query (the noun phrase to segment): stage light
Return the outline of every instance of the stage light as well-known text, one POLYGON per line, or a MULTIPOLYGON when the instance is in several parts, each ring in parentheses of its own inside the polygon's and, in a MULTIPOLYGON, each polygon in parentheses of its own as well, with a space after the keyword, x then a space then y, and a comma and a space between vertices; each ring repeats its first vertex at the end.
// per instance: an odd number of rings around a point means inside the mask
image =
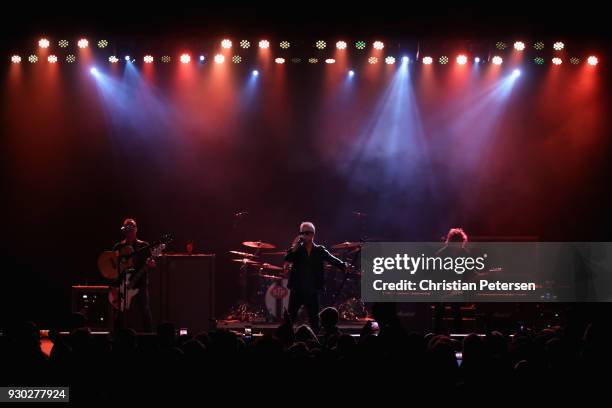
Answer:
POLYGON ((13 55, 11 58, 11 62, 17 64, 21 62, 21 57, 18 55, 13 55))
POLYGON ((320 40, 315 43, 316 48, 321 49, 321 50, 326 48, 326 42, 322 40, 320 40))
POLYGON ((325 60, 325 63, 330 64, 334 64, 336 62, 335 59, 331 58, 329 58, 325 60))
POLYGON ((366 48, 366 42, 364 41, 357 41, 356 43, 355 41, 355 46, 358 50, 362 50, 366 48))
POLYGON ((439 59, 439 63, 443 65, 445 65, 449 62, 449 58, 446 56, 441 56, 439 59))
POLYGON ((525 43, 521 41, 518 41, 514 43, 514 49, 518 51, 523 51, 525 48, 525 43))
POLYGON ((521 75, 521 71, 518 69, 514 69, 512 73, 512 74, 513 77, 517 77, 521 75))
POLYGON ((225 61, 225 57, 221 54, 216 54, 214 58, 214 62, 217 64, 220 64, 224 62, 225 61))
POLYGON ((50 44, 49 40, 45 38, 41 38, 38 42, 39 47, 42 48, 48 48, 50 44))
POLYGON ((154 57, 150 55, 145 55, 143 58, 144 63, 153 63, 154 59, 154 57))
POLYGON ((66 61, 69 63, 73 63, 76 62, 76 56, 71 54, 66 57, 66 61))
POLYGON ((459 65, 464 65, 466 64, 468 59, 467 56, 462 54, 462 55, 457 56, 456 61, 459 65))
POLYGON ((285 59, 283 58, 279 58, 281 57, 275 59, 275 63, 279 64, 283 64, 285 63, 285 59))
POLYGON ((55 55, 50 55, 47 57, 47 61, 50 63, 56 63, 57 61, 57 56, 55 55))
POLYGON ((59 47, 64 48, 68 47, 69 43, 67 40, 63 39, 61 40, 59 40, 58 43, 59 47))
POLYGON ((172 58, 170 56, 166 55, 165 55, 163 56, 162 56, 161 60, 163 63, 167 63, 171 62, 172 58))
POLYGON ((259 43, 259 48, 264 49, 270 48, 269 47, 270 45, 268 40, 261 40, 259 43))
POLYGON ((587 60, 587 63, 592 66, 594 66, 598 64, 598 58, 595 56, 589 56, 587 60))
POLYGON ((78 42, 77 44, 79 48, 87 48, 89 44, 88 40, 84 38, 81 38, 78 42))
POLYGON ((312 64, 316 64, 318 61, 318 59, 316 58, 310 58, 309 57, 308 62, 312 64))
POLYGON ((552 59, 552 63, 555 65, 561 65, 562 63, 562 59, 557 57, 556 57, 552 59))
POLYGON ((402 63, 409 63, 409 57, 405 56, 403 57, 402 58, 402 63))
POLYGON ((240 46, 245 49, 250 47, 251 44, 250 43, 248 40, 243 40, 240 42, 240 46))
POLYGON ((395 62, 395 58, 392 56, 387 56, 385 59, 385 63, 389 65, 394 64, 395 62))
POLYGON ((228 39, 223 39, 221 42, 221 47, 225 49, 228 49, 232 47, 232 41, 228 39))
POLYGON ((542 65, 546 62, 545 61, 543 57, 536 57, 535 56, 534 61, 537 65, 542 65))
POLYGON ((354 76, 355 72, 353 70, 349 70, 348 74, 350 77, 354 76))
POLYGON ((232 62, 236 64, 240 63, 242 60, 241 56, 237 55, 233 55, 235 56, 232 56, 232 62))
POLYGON ((253 70, 252 73, 253 76, 258 76, 259 74, 258 70, 253 70))
POLYGON ((206 61, 205 60, 205 56, 204 55, 200 55, 199 57, 199 61, 202 62, 206 61))
POLYGON ((475 57, 474 60, 474 62, 478 64, 479 62, 480 64, 481 59, 479 57, 475 57))
POLYGON ((38 61, 38 57, 35 55, 31 55, 28 57, 28 61, 31 63, 36 63, 38 61))
POLYGON ((373 48, 377 50, 382 50, 384 47, 384 43, 381 41, 375 41, 373 44, 373 48))
POLYGON ((553 49, 557 51, 560 51, 564 49, 564 43, 559 41, 560 42, 555 42, 553 45, 553 49))
POLYGON ((533 47, 535 48, 533 49, 539 50, 543 50, 545 46, 543 42, 536 42, 533 47))
POLYGON ((96 67, 92 67, 91 69, 90 67, 90 73, 91 73, 95 75, 99 72, 98 71, 96 67))
POLYGON ((570 63, 574 65, 578 65, 580 62, 581 61, 580 58, 576 57, 572 57, 571 59, 570 57, 570 63))
POLYGON ((302 59, 301 61, 301 58, 299 58, 295 57, 297 58, 293 58, 292 57, 291 62, 296 63, 301 63, 302 59))
POLYGON ((190 63, 191 59, 190 55, 186 53, 183 53, 180 57, 180 62, 184 64, 186 64, 190 63))
POLYGON ((501 65, 503 62, 503 58, 499 56, 494 56, 491 61, 494 65, 501 65))
POLYGON ((131 59, 132 58, 128 55, 127 55, 124 57, 125 61, 129 62, 131 59))
POLYGON ((290 43, 287 41, 284 41, 280 42, 280 48, 285 49, 291 48, 290 47, 290 43))
POLYGON ((347 47, 347 43, 344 41, 338 41, 336 44, 336 48, 342 50, 346 49, 347 47))
POLYGON ((496 43, 496 48, 500 50, 503 50, 507 48, 507 44, 504 42, 500 41, 496 43))
POLYGON ((422 63, 426 65, 431 65, 433 62, 433 58, 428 56, 422 58, 422 63))
POLYGON ((368 58, 368 63, 371 64, 376 64, 378 62, 378 58, 373 56, 372 56, 368 58))
POLYGON ((97 44, 99 48, 106 48, 108 45, 108 41, 106 40, 99 40, 97 44))
POLYGON ((116 63, 120 60, 115 56, 113 55, 109 57, 109 62, 112 63, 116 63))

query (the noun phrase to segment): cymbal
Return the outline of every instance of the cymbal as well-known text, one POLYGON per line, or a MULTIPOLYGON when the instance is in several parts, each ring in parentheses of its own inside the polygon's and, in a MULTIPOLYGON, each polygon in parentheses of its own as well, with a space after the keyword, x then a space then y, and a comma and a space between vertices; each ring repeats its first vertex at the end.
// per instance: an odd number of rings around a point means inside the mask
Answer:
POLYGON ((349 241, 337 244, 336 244, 330 247, 333 249, 352 249, 356 248, 361 247, 362 243, 360 242, 347 242, 349 241))
POLYGON ((248 258, 241 258, 239 259, 232 259, 233 262, 236 262, 251 265, 260 265, 260 262, 258 262, 248 258))
POLYGON ((263 274, 261 273, 257 275, 263 278, 275 280, 280 280, 284 279, 280 276, 265 274, 263 274))
POLYGON ((277 247, 276 246, 272 244, 259 241, 246 241, 242 243, 245 246, 253 248, 268 249, 274 249, 277 247))
POLYGON ((261 253, 261 255, 267 255, 274 256, 283 255, 283 256, 287 254, 287 251, 277 251, 273 252, 269 252, 261 253))
POLYGON ((280 271, 284 270, 283 267, 280 267, 272 264, 266 263, 262 263, 261 266, 262 269, 276 270, 280 270, 280 271))
POLYGON ((244 257, 248 257, 249 258, 253 257, 257 257, 257 255, 249 253, 237 251, 231 250, 229 253, 244 257))

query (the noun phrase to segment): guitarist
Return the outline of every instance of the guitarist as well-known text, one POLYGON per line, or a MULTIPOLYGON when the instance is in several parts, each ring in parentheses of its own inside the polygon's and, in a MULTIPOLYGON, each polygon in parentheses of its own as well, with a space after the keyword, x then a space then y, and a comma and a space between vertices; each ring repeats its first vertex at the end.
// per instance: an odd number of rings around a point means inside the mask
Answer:
MULTIPOLYGON (((148 271, 156 266, 155 260, 151 256, 150 250, 138 251, 142 248, 148 246, 148 242, 137 239, 137 224, 135 220, 131 218, 126 218, 123 223, 121 229, 124 239, 114 245, 113 250, 121 254, 132 252, 136 252, 130 260, 130 264, 128 267, 133 269, 139 276, 136 280, 131 282, 131 287, 140 289, 133 299, 133 306, 141 316, 143 328, 145 332, 152 332, 152 316, 150 308, 149 292, 148 287, 148 271), (145 273, 137 273, 141 271, 145 273)), ((119 312, 115 325, 119 327, 126 326, 126 315, 129 311, 122 312, 124 313, 119 312)))

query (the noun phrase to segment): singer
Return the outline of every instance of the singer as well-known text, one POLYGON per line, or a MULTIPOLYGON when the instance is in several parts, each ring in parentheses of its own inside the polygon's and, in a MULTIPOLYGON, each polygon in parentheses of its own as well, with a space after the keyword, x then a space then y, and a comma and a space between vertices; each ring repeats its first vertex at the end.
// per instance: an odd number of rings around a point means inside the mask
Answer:
POLYGON ((324 262, 330 263, 346 272, 348 264, 335 257, 323 246, 314 243, 315 227, 312 222, 301 222, 299 233, 294 240, 285 257, 286 261, 292 264, 288 281, 288 286, 290 293, 288 312, 294 322, 302 305, 306 307, 311 328, 317 333, 320 327, 319 322, 319 293, 324 287, 324 262))

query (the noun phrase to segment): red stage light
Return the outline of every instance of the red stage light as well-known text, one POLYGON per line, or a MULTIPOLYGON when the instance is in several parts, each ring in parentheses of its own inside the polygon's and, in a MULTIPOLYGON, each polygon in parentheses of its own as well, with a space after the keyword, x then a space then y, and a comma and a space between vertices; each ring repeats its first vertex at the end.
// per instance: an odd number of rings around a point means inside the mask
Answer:
POLYGON ((266 49, 269 48, 270 44, 268 40, 261 40, 259 43, 259 47, 262 49, 266 49))
POLYGON ((460 54, 462 55, 457 56, 456 60, 459 65, 464 65, 466 64, 468 59, 466 55, 460 54))
POLYGON ((342 50, 346 49, 347 47, 347 43, 344 41, 338 41, 336 44, 336 48, 342 50))
POLYGON ((518 41, 514 43, 514 49, 518 51, 523 51, 525 48, 525 43, 521 41, 518 41))
POLYGON ((154 57, 150 55, 145 55, 143 58, 144 63, 153 63, 154 59, 154 57))
POLYGON ((492 61, 493 64, 497 65, 501 65, 503 62, 503 58, 499 56, 494 56, 491 61, 492 61))
POLYGON ((283 58, 276 58, 275 61, 277 64, 283 64, 285 63, 285 59, 283 58))
POLYGON ((220 64, 224 62, 225 61, 225 57, 221 54, 217 54, 216 56, 215 54, 214 61, 215 63, 220 64))
POLYGON ((561 65, 562 63, 562 59, 557 57, 556 57, 552 59, 552 63, 555 65, 561 65))
POLYGON ((191 59, 190 55, 186 53, 185 53, 180 56, 180 62, 184 64, 186 64, 190 63, 191 59))
POLYGON ((51 63, 56 63, 57 61, 57 56, 55 55, 49 55, 47 58, 48 62, 51 63))
POLYGON ((589 56, 587 60, 587 63, 592 66, 594 66, 598 64, 598 58, 595 56, 589 56))
POLYGON ((87 48, 89 43, 88 44, 88 40, 84 38, 81 38, 78 42, 77 44, 79 48, 87 48))
POLYGON ((39 48, 48 48, 50 44, 49 40, 45 38, 43 38, 38 41, 39 48))
POLYGON ((325 60, 325 63, 330 64, 334 64, 336 62, 335 59, 331 58, 329 58, 325 60))
POLYGON ((228 49, 232 47, 232 41, 228 39, 223 39, 221 42, 221 44, 222 48, 227 49, 228 49))
POLYGON ((18 55, 13 55, 11 58, 11 62, 17 64, 21 62, 21 57, 18 55))
POLYGON ((433 62, 433 58, 428 56, 427 56, 423 58, 422 59, 423 64, 427 65, 431 65, 433 62))
POLYGON ((392 56, 387 56, 385 59, 385 63, 389 65, 391 65, 395 63, 395 58, 392 56))
POLYGON ((561 51, 564 47, 564 43, 559 41, 560 42, 555 42, 553 45, 553 49, 557 51, 561 51))

